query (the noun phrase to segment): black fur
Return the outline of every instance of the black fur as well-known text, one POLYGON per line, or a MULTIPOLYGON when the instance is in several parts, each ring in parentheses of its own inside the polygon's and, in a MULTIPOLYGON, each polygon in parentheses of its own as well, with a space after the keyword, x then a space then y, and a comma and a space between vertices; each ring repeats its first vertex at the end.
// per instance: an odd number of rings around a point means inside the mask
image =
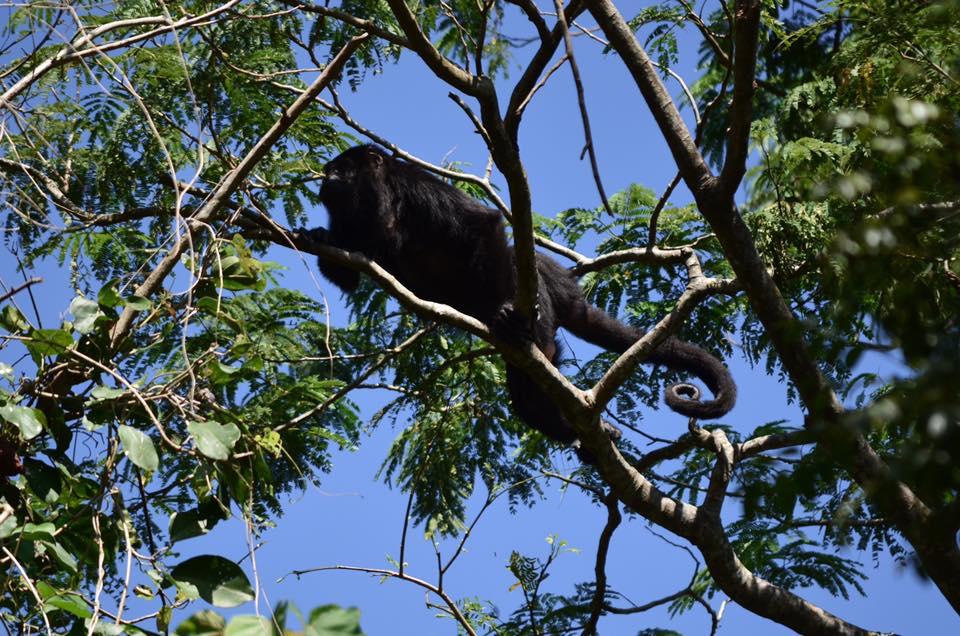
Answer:
MULTIPOLYGON (((401 283, 422 298, 450 305, 499 331, 511 320, 515 283, 513 251, 507 240, 500 214, 412 164, 391 157, 374 145, 351 147, 327 164, 320 196, 330 215, 330 228, 312 230, 315 239, 346 250, 362 252, 394 275, 401 283)), ((587 303, 573 275, 549 257, 537 253, 539 313, 533 336, 538 347, 555 364, 560 354, 556 331, 561 325, 582 339, 620 354, 643 335, 587 303)), ((718 418, 733 408, 737 389, 725 365, 701 348, 670 337, 656 349, 647 361, 699 376, 712 391, 716 399, 699 402, 686 384, 669 387, 665 401, 677 413, 702 419, 718 418)), ((518 417, 552 439, 569 444, 577 440, 575 431, 553 402, 525 373, 507 364, 507 385, 518 417)), ((358 272, 319 260, 322 274, 347 293, 357 288, 358 272)))

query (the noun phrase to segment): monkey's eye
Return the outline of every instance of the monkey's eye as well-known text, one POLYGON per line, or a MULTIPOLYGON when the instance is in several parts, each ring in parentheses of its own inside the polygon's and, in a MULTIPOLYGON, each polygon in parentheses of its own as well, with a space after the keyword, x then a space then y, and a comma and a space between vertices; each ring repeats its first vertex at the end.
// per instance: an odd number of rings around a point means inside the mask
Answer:
POLYGON ((339 179, 343 179, 352 174, 353 170, 352 171, 353 166, 347 161, 341 158, 340 160, 327 164, 324 169, 324 173, 327 178, 339 179))

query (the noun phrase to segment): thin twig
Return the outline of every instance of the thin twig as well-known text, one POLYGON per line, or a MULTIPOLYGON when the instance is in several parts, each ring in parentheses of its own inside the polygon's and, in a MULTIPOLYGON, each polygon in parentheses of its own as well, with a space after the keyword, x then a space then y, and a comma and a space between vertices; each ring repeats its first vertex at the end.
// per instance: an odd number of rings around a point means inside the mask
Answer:
POLYGON ((585 139, 585 149, 589 154, 592 172, 599 196, 608 215, 614 216, 602 183, 585 99, 585 94, 579 70, 573 50, 573 44, 566 19, 561 0, 554 0, 558 23, 562 31, 566 50, 566 57, 569 63, 575 86, 585 139))
POLYGON ((28 288, 33 285, 43 282, 42 277, 32 277, 22 284, 15 287, 0 296, 0 303, 10 298, 21 291, 28 288))

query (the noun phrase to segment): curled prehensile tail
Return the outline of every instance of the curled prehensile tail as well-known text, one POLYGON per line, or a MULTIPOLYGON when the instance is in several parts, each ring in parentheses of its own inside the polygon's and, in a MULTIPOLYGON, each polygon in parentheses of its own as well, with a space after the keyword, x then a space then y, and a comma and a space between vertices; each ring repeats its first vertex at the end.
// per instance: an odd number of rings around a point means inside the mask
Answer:
MULTIPOLYGON (((694 386, 684 383, 673 384, 667 388, 665 398, 667 405, 674 411, 683 415, 700 419, 713 419, 721 417, 731 410, 735 404, 737 389, 732 377, 724 364, 713 355, 696 345, 671 337, 664 339, 645 361, 654 364, 662 364, 673 370, 693 374, 706 384, 714 396, 712 400, 701 401, 697 398, 699 393, 694 386)), ((563 326, 579 337, 610 351, 622 353, 642 337, 642 333, 607 314, 597 307, 587 304, 585 312, 566 317, 563 326)))

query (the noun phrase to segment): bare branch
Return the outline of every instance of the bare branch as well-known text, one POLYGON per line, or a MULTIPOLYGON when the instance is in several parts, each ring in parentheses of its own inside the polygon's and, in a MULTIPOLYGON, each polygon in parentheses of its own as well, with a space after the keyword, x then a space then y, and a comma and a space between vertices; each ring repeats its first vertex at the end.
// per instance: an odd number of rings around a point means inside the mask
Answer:
POLYGON ((637 41, 631 29, 611 0, 585 0, 591 13, 604 32, 612 47, 617 51, 633 77, 668 145, 686 184, 695 194, 711 187, 715 178, 696 146, 672 99, 666 90, 650 59, 637 41))
POLYGON ((734 29, 734 80, 726 154, 718 185, 722 193, 727 196, 732 196, 739 186, 745 173, 750 131, 753 113, 752 101, 755 90, 756 60, 761 6, 760 0, 740 0, 736 3, 734 29))
POLYGON ((570 66, 575 86, 585 139, 585 149, 589 155, 594 180, 603 205, 608 214, 613 217, 613 213, 603 186, 596 155, 596 151, 591 130, 590 122, 585 100, 585 94, 573 48, 573 43, 563 9, 562 0, 554 0, 557 13, 558 24, 562 30, 566 51, 566 57, 570 66))
POLYGON ((607 510, 607 522, 602 530, 598 544, 595 566, 595 588, 591 604, 591 613, 583 629, 584 636, 590 636, 596 634, 598 621, 605 607, 605 601, 607 586, 607 580, 605 568, 611 541, 614 533, 622 520, 622 516, 619 510, 619 501, 612 490, 604 499, 607 510))
MULTIPOLYGON (((291 571, 291 574, 299 578, 304 575, 317 572, 332 571, 338 570, 364 573, 394 578, 412 583, 433 593, 445 603, 446 609, 465 631, 472 636, 477 636, 475 631, 469 621, 462 613, 454 600, 441 589, 424 580, 402 573, 391 570, 376 568, 370 568, 341 565, 330 566, 291 571)), ((280 577, 279 582, 283 581, 285 577, 280 577)))
POLYGON ((411 48, 410 43, 402 36, 379 26, 370 20, 363 19, 344 11, 299 0, 279 0, 288 6, 321 16, 333 18, 362 30, 372 35, 404 48, 411 48))
POLYGON ((476 97, 493 94, 493 85, 485 78, 474 76, 445 57, 436 49, 422 31, 415 17, 403 0, 386 0, 407 38, 407 47, 417 53, 438 78, 467 94, 476 97))
POLYGON ((176 30, 198 25, 209 21, 239 4, 240 0, 230 0, 224 4, 199 16, 187 17, 174 21, 164 16, 125 19, 104 24, 74 39, 53 56, 40 63, 0 95, 0 109, 9 107, 11 100, 52 70, 87 57, 112 50, 128 47, 132 45, 176 30), (147 32, 105 44, 93 45, 93 40, 110 32, 120 29, 151 25, 158 24, 163 25, 147 32))
POLYGON ((0 302, 5 301, 20 292, 36 284, 43 282, 43 279, 39 277, 32 277, 23 283, 0 295, 0 302))

